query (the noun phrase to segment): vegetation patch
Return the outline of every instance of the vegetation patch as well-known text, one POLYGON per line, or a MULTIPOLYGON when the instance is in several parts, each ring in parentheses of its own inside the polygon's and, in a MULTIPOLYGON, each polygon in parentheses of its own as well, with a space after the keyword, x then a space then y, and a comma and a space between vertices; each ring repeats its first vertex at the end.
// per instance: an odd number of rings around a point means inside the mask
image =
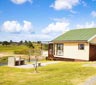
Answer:
POLYGON ((14 51, 14 54, 27 54, 28 55, 29 54, 28 50, 24 49, 20 50, 18 50, 14 51))
POLYGON ((1 57, 0 60, 0 64, 6 64, 8 61, 8 56, 3 56, 5 57, 1 57))
POLYGON ((14 51, 25 49, 27 49, 29 48, 24 45, 10 45, 6 46, 0 45, 0 52, 13 52, 14 54, 14 51))
POLYGON ((0 85, 77 85, 81 83, 82 82, 83 82, 89 77, 94 75, 95 77, 96 73, 96 68, 92 67, 83 67, 82 65, 87 63, 83 62, 85 63, 80 62, 82 63, 74 62, 59 62, 61 63, 46 66, 44 67, 39 67, 38 70, 39 73, 35 73, 33 68, 31 69, 26 69, 14 68, 10 67, 12 68, 5 66, 1 66, 0 69, 0 85))
POLYGON ((34 52, 35 52, 36 55, 41 55, 41 50, 48 50, 48 44, 43 44, 40 42, 34 42, 28 41, 22 42, 24 41, 17 42, 13 42, 13 44, 11 40, 11 42, 5 41, 4 42, 3 41, 1 45, 0 43, 0 52, 2 52, 7 53, 5 52, 9 53, 20 54, 26 54, 24 55, 28 54, 27 55, 29 54, 29 49, 31 49, 31 55, 34 55, 34 52), (9 43, 11 44, 6 44, 9 43), (34 50, 34 51, 33 51, 33 50, 34 50))

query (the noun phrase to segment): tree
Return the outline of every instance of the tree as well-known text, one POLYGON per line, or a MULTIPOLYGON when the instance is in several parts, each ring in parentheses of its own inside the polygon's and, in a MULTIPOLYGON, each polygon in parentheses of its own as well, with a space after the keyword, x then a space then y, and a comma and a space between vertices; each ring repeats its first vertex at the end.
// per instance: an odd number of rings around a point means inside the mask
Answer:
POLYGON ((11 39, 9 43, 12 44, 13 42, 11 39))
POLYGON ((27 41, 25 40, 24 44, 27 45, 27 41))
POLYGON ((38 44, 41 44, 41 41, 37 41, 38 44))
POLYGON ((37 64, 38 60, 37 53, 38 55, 37 51, 34 51, 34 46, 31 41, 26 42, 28 41, 26 41, 25 45, 26 43, 26 47, 27 45, 29 49, 29 63, 30 61, 30 57, 32 50, 33 50, 35 57, 35 62, 34 66, 36 74, 38 71, 37 70, 38 64, 37 66, 38 62, 37 64))
POLYGON ((1 44, 2 44, 1 40, 0 43, 1 44))
POLYGON ((6 46, 10 44, 8 41, 4 41, 3 40, 2 45, 6 45, 6 46))
POLYGON ((22 45, 23 43, 23 41, 22 40, 17 44, 22 45))
POLYGON ((34 50, 34 46, 31 41, 28 41, 28 43, 27 41, 25 45, 29 48, 29 61, 30 63, 30 58, 32 50, 33 48, 34 50))
POLYGON ((35 71, 37 74, 38 70, 37 72, 38 65, 37 61, 38 63, 38 58, 39 57, 35 56, 35 71))

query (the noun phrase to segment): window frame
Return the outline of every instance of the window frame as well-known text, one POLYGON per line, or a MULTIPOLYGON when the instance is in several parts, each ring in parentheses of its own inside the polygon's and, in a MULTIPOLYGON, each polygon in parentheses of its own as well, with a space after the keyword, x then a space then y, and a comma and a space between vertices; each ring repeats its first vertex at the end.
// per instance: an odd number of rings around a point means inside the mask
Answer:
POLYGON ((85 49, 85 45, 83 44, 78 44, 78 50, 84 50, 85 49))
POLYGON ((61 56, 63 56, 64 50, 64 44, 63 43, 60 43, 56 44, 56 55, 61 56), (58 51, 61 51, 62 53, 60 55, 58 51))

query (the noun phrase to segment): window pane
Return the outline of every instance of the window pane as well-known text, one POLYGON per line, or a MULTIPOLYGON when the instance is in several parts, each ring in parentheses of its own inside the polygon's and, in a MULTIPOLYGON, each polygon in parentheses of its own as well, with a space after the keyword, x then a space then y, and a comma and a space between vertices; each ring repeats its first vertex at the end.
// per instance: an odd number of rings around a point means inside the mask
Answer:
POLYGON ((79 50, 84 50, 84 44, 79 44, 78 47, 79 50))

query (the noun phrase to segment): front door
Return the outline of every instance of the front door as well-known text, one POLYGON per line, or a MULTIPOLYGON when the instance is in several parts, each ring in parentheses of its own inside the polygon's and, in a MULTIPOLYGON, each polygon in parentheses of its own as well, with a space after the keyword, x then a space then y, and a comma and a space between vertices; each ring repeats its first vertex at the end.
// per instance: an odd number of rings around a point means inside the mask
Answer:
POLYGON ((53 44, 49 44, 48 52, 48 56, 49 58, 53 58, 54 56, 53 48, 53 44))
POLYGON ((96 61, 96 45, 90 45, 90 55, 89 60, 92 61, 96 61))

